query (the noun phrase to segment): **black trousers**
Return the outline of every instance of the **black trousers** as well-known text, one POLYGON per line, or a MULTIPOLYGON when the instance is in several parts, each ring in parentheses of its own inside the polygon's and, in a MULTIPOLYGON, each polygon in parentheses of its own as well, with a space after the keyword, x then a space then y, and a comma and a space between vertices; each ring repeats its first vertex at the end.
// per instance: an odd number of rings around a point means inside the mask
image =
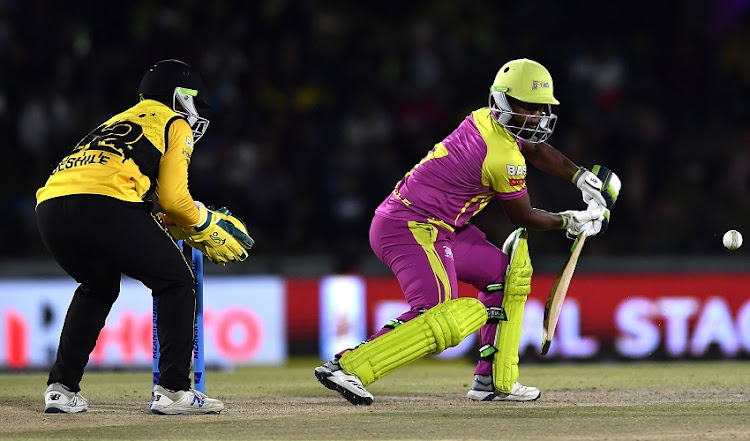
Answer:
POLYGON ((160 347, 160 386, 176 390, 190 389, 190 367, 193 347, 196 292, 196 281, 191 268, 182 252, 155 215, 151 213, 151 203, 133 203, 97 195, 71 195, 43 201, 37 208, 38 225, 42 240, 60 266, 80 284, 74 294, 66 315, 56 358, 48 379, 48 385, 58 381, 77 393, 87 363, 113 304, 119 295, 121 273, 140 281, 151 290, 154 297, 159 299, 157 330, 160 347))

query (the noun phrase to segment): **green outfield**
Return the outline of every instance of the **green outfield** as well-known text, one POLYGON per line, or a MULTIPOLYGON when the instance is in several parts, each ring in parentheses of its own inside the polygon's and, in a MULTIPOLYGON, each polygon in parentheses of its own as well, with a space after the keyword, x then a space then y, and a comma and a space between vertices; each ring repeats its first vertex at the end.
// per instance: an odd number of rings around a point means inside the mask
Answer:
POLYGON ((705 440, 750 439, 750 361, 589 364, 522 364, 521 382, 539 387, 544 392, 540 401, 528 403, 485 403, 468 401, 465 397, 474 367, 467 361, 423 360, 404 368, 370 386, 376 402, 370 407, 354 407, 334 392, 322 387, 313 376, 316 359, 297 359, 282 368, 244 368, 229 372, 208 372, 208 394, 224 400, 228 409, 220 415, 190 416, 159 416, 148 413, 150 372, 90 373, 83 379, 82 392, 91 405, 88 413, 72 415, 43 414, 44 374, 1 374, 0 384, 0 439, 66 439, 149 440, 225 439, 322 440, 468 440, 475 439, 498 440, 705 440))

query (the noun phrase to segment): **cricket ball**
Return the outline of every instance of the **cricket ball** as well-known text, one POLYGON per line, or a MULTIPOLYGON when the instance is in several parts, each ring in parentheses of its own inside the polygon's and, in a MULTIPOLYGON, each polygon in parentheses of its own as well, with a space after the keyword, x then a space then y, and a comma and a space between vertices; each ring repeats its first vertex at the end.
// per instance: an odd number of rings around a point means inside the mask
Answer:
POLYGON ((733 229, 726 232, 723 236, 723 244, 727 249, 731 250, 735 250, 739 248, 743 243, 743 239, 741 233, 733 229))

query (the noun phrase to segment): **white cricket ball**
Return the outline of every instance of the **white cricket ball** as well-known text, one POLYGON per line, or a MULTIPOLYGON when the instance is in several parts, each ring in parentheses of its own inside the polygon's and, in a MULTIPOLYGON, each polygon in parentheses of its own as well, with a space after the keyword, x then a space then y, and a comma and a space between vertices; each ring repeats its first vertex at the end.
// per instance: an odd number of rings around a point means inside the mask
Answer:
POLYGON ((743 239, 741 233, 736 230, 728 230, 723 236, 723 243, 726 248, 730 250, 735 250, 739 248, 743 243, 743 239))

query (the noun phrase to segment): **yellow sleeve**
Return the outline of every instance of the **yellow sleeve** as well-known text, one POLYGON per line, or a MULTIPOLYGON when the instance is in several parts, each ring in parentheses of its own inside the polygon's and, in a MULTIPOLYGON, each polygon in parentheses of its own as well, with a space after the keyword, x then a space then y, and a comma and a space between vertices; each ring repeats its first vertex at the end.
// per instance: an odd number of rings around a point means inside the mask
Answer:
POLYGON ((157 200, 164 213, 174 222, 183 227, 192 227, 199 223, 200 214, 188 189, 188 169, 193 149, 193 141, 192 132, 187 122, 183 118, 173 120, 168 129, 166 153, 162 156, 159 166, 156 191, 157 200))
POLYGON ((516 195, 525 190, 527 169, 525 158, 522 154, 515 138, 505 129, 493 120, 488 108, 486 107, 472 113, 476 125, 487 147, 487 153, 482 168, 482 184, 501 194, 516 195))
POLYGON ((498 193, 504 193, 513 194, 526 189, 526 181, 527 167, 524 156, 517 151, 511 149, 503 151, 496 149, 489 149, 487 157, 482 168, 482 176, 483 184, 488 186, 498 193))

